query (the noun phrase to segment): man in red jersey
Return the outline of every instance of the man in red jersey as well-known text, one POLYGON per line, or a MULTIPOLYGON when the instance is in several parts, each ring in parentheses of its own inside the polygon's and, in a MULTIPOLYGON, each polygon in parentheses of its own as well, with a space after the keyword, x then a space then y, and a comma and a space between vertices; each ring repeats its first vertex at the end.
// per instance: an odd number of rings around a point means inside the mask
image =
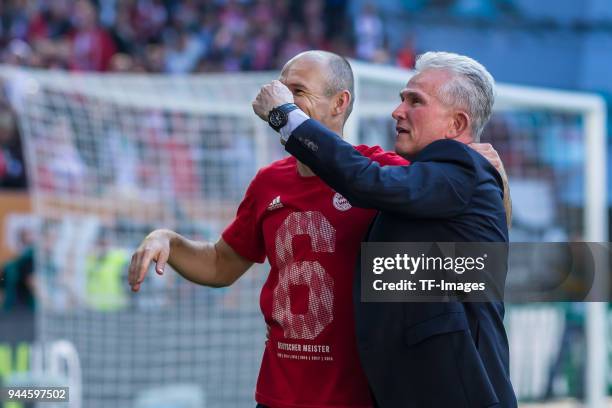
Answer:
MULTIPOLYGON (((145 239, 132 258, 129 279, 133 290, 137 292, 152 260, 161 275, 167 262, 185 278, 199 284, 216 287, 228 286, 237 280, 255 262, 261 263, 268 257, 271 268, 268 278, 262 289, 260 303, 269 331, 269 339, 266 343, 256 390, 256 400, 261 407, 284 408, 371 407, 372 403, 367 382, 360 365, 356 347, 352 300, 352 280, 358 249, 369 225, 375 215, 375 211, 353 207, 312 173, 310 169, 289 156, 261 169, 251 183, 233 221, 226 229, 217 243, 193 242, 169 230, 155 230, 145 239)), ((310 117, 315 118, 340 135, 352 108, 353 78, 350 66, 344 58, 328 52, 309 51, 295 57, 283 67, 280 79, 293 93, 295 104, 310 117)), ((405 160, 378 147, 356 146, 359 152, 384 165, 406 165, 405 160)), ((499 159, 487 144, 480 148, 491 156, 494 162, 499 159)))

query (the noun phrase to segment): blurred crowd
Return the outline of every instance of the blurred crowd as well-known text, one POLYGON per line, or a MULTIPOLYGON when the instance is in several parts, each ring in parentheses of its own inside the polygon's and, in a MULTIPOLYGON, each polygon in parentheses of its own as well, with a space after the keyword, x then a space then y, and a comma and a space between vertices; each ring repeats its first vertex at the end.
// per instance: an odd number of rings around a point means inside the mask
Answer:
MULTIPOLYGON (((0 63, 41 68, 86 71, 144 72, 179 74, 205 72, 227 72, 277 69, 297 53, 309 49, 325 49, 345 56, 378 63, 395 64, 409 68, 414 65, 415 56, 411 38, 407 39, 399 49, 389 51, 382 17, 373 3, 367 3, 352 16, 348 0, 279 0, 19 0, 2 0, 0 4, 0 63)), ((6 112, 10 110, 0 96, 0 188, 25 188, 26 176, 15 118, 6 112)))
POLYGON ((307 1, 289 0, 103 0, 8 0, 0 2, 0 46, 4 51, 0 57, 2 62, 40 67, 90 71, 139 71, 177 73, 223 71, 264 70, 278 68, 294 55, 308 49, 325 49, 347 56, 373 61, 411 66, 414 60, 409 42, 403 49, 395 50, 393 59, 387 47, 382 19, 373 4, 366 4, 354 17, 350 17, 348 0, 311 0, 307 1))

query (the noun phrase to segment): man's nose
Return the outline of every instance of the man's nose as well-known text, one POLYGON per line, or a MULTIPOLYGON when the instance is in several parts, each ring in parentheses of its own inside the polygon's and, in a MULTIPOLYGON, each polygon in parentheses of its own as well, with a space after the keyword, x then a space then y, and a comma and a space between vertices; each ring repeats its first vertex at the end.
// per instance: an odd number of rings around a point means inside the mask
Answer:
POLYGON ((392 115, 393 119, 397 120, 401 120, 406 118, 405 113, 406 115, 405 109, 403 109, 402 104, 401 104, 397 106, 397 107, 392 113, 392 115))

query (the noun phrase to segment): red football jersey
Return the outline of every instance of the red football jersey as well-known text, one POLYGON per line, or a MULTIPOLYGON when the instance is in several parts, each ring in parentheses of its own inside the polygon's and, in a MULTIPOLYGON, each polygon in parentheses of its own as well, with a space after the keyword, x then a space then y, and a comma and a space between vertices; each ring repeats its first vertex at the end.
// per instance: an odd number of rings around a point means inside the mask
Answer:
MULTIPOLYGON (((223 239, 238 253, 249 260, 261 263, 267 257, 272 268, 261 292, 260 305, 269 330, 256 390, 257 403, 276 408, 321 408, 325 407, 346 408, 368 408, 372 406, 368 385, 358 358, 355 335, 352 296, 352 284, 355 264, 360 244, 376 211, 354 207, 317 177, 304 177, 299 175, 295 158, 289 157, 261 169, 251 183, 233 221, 223 233, 223 239)), ((398 155, 384 151, 379 147, 356 146, 359 152, 384 165, 403 165, 408 163, 398 155)))

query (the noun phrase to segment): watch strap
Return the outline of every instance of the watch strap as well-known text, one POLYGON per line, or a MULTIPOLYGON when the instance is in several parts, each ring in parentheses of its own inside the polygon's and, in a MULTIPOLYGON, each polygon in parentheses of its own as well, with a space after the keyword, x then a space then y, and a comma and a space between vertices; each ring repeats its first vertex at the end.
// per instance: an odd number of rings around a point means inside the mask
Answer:
POLYGON ((274 130, 278 132, 282 127, 286 125, 288 117, 288 114, 294 110, 300 108, 296 104, 292 103, 287 103, 274 108, 269 112, 268 119, 268 123, 274 130), (272 115, 276 115, 280 112, 284 116, 284 120, 281 123, 273 124, 270 119, 272 115))

